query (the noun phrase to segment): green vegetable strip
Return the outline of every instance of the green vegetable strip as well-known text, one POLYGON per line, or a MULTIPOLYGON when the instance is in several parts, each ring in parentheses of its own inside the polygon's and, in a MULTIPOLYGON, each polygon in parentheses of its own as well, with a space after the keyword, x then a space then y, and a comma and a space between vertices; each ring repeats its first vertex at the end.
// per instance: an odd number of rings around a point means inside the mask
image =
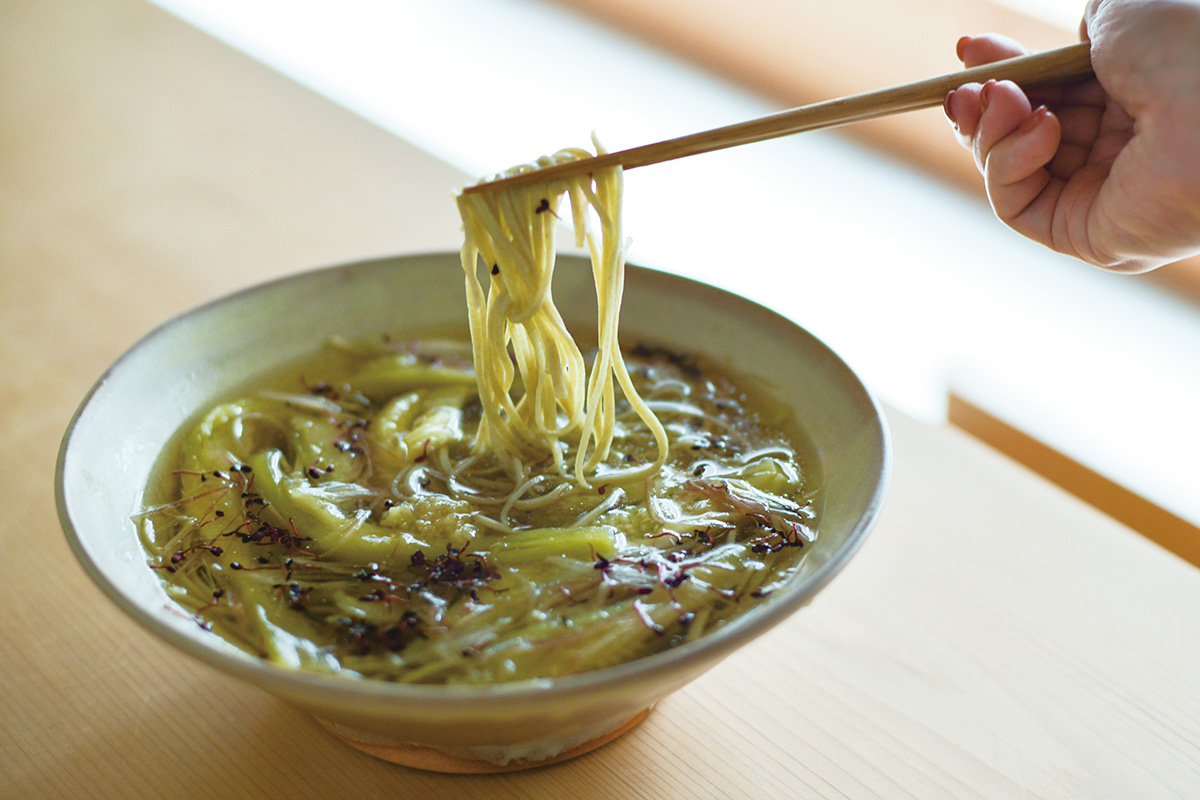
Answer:
MULTIPOLYGON (((697 370, 692 360, 650 349, 630 363, 629 378, 660 418, 671 442, 670 461, 649 482, 626 480, 659 453, 657 443, 618 394, 610 399, 617 422, 606 459, 597 464, 592 488, 562 476, 578 454, 567 449, 513 477, 501 463, 471 449, 480 416, 471 366, 461 361, 462 347, 433 358, 376 344, 337 345, 325 359, 301 368, 302 377, 217 405, 181 436, 172 466, 147 493, 157 501, 136 518, 151 563, 173 599, 200 624, 238 647, 285 667, 411 682, 476 683, 551 677, 598 669, 695 640, 751 607, 796 569, 815 527, 817 486, 787 438, 756 423, 742 391, 716 374, 697 370)), ((550 403, 541 397, 541 424, 548 427, 550 403)))

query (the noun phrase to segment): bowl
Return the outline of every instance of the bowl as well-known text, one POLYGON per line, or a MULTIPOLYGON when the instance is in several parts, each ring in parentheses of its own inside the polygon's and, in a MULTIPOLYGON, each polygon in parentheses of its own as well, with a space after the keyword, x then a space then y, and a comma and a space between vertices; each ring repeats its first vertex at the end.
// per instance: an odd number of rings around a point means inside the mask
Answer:
MULTIPOLYGON (((794 578, 754 609, 707 636, 664 652, 602 670, 558 678, 479 686, 412 685, 297 672, 257 659, 203 630, 169 600, 155 572, 149 568, 132 520, 156 460, 173 434, 198 413, 255 376, 315 351, 332 335, 358 339, 385 331, 418 331, 467 325, 462 272, 457 252, 375 260, 304 273, 232 294, 173 319, 147 335, 105 372, 82 403, 64 436, 58 459, 56 490, 59 517, 77 558, 108 597, 155 636, 233 678, 249 682, 313 714, 333 733, 363 750, 398 763, 441 771, 484 772, 523 768, 565 759, 603 744, 633 726, 657 702, 811 601, 859 549, 880 509, 891 463, 887 431, 877 404, 851 370, 831 350, 792 321, 738 296, 675 275, 631 266, 627 269, 621 325, 622 342, 645 340, 684 351, 697 351, 761 382, 771 396, 793 408, 820 462, 826 493, 815 543, 794 578)), ((590 265, 579 257, 561 256, 556 271, 554 297, 569 326, 578 331, 594 330, 596 310, 590 265)))

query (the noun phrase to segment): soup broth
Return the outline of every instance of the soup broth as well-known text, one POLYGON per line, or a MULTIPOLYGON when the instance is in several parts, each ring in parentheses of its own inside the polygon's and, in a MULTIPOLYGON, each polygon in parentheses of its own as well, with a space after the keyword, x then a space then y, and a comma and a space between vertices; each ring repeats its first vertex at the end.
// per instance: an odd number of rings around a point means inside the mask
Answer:
POLYGON ((416 683, 490 683, 582 673, 648 655, 694 640, 748 611, 795 572, 815 538, 821 479, 791 416, 752 385, 693 356, 641 345, 624 354, 636 390, 664 427, 669 445, 665 464, 649 476, 633 468, 661 457, 655 441, 617 389, 613 440, 604 460, 585 476, 571 473, 572 445, 557 442, 558 452, 514 468, 474 444, 482 413, 469 344, 443 339, 384 341, 332 344, 316 357, 216 405, 178 435, 147 492, 148 506, 137 518, 149 560, 169 595, 201 625, 248 652, 286 667, 416 683))

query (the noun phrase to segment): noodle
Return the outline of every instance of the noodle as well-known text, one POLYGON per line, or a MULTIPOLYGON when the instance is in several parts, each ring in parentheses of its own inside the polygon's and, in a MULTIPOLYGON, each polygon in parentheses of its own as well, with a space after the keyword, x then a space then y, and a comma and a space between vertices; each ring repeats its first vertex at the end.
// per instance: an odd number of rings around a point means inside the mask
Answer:
MULTIPOLYGON (((465 235, 462 255, 475 368, 484 417, 476 437, 476 450, 489 451, 517 472, 522 461, 550 456, 565 477, 564 445, 575 444, 574 477, 583 487, 588 485, 587 475, 608 457, 613 442, 616 413, 615 380, 629 405, 651 432, 657 447, 656 461, 604 475, 608 483, 643 479, 662 468, 668 453, 666 431, 633 386, 617 338, 625 265, 621 226, 622 170, 618 166, 556 183, 458 195, 465 235), (584 383, 585 362, 554 304, 551 289, 554 266, 558 211, 564 194, 570 198, 577 247, 587 243, 590 252, 598 304, 596 359, 584 383), (486 297, 478 276, 480 258, 491 277, 486 297), (591 213, 600 220, 599 242, 587 222, 591 213), (515 403, 511 395, 519 382, 524 394, 515 403)), ((571 149, 507 171, 510 175, 590 156, 585 150, 571 149)))
MULTIPOLYGON (((795 574, 815 536, 818 477, 807 470, 788 416, 699 356, 640 343, 624 355, 617 340, 624 276, 624 246, 620 222, 622 174, 619 168, 553 184, 459 196, 466 241, 461 252, 472 344, 435 340, 339 342, 275 378, 261 377, 184 429, 147 491, 148 507, 136 517, 148 558, 173 600, 203 627, 253 654, 287 667, 406 682, 493 683, 598 669, 681 645, 741 615, 795 574), (589 368, 552 299, 557 211, 568 196, 577 245, 589 248, 597 299, 597 349, 589 368)), ((583 150, 566 150, 513 173, 589 156, 583 150)))

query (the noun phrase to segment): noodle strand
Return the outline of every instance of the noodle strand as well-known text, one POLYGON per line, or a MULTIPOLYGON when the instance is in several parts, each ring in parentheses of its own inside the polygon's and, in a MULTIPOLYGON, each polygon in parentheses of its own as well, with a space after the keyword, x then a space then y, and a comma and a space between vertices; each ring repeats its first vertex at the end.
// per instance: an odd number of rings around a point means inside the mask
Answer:
MULTIPOLYGON (((581 486, 610 455, 617 413, 615 385, 619 385, 626 401, 651 433, 658 449, 655 462, 605 474, 606 482, 634 480, 658 471, 669 452, 666 432, 650 407, 640 398, 628 374, 617 337, 624 278, 625 255, 621 227, 622 170, 616 167, 550 184, 458 196, 465 236, 461 257, 465 275, 470 329, 482 414, 475 444, 476 452, 491 452, 515 474, 525 461, 551 457, 559 471, 565 473, 561 443, 575 445, 574 478, 581 486), (552 300, 557 215, 564 195, 570 199, 577 245, 588 244, 598 304, 596 358, 588 375, 583 358, 552 300), (491 275, 486 293, 479 279, 479 261, 491 275), (587 220, 593 215, 600 221, 598 237, 587 220)), ((509 175, 591 156, 585 150, 569 149, 505 172, 509 175)))

